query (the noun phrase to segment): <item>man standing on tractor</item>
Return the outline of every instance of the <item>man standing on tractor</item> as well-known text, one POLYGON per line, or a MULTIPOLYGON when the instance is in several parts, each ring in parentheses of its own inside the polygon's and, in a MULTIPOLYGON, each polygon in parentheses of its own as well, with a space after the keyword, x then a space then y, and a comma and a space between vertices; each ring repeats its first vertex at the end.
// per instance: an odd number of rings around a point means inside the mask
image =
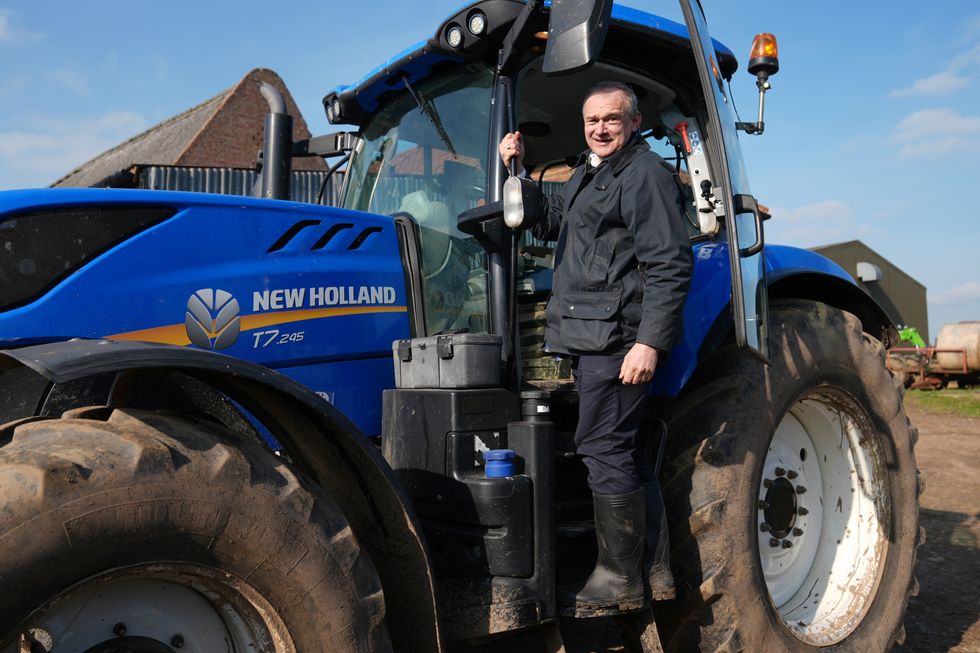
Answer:
MULTIPOLYGON (((645 575, 652 601, 673 598, 675 591, 669 564, 667 527, 660 487, 638 446, 652 374, 681 333, 682 308, 691 281, 693 261, 684 222, 684 198, 673 169, 651 150, 640 134, 641 117, 635 92, 620 82, 601 82, 587 92, 583 106, 584 134, 589 149, 580 156, 570 180, 526 224, 540 240, 557 240, 552 293, 547 305, 546 349, 571 356, 579 402, 579 421, 575 436, 576 452, 583 457, 593 498, 598 554, 596 565, 588 579, 576 587, 558 590, 564 613, 582 617, 608 615, 642 608, 645 604, 645 575)), ((508 168, 513 160, 520 175, 523 171, 524 146, 520 132, 506 134, 499 145, 499 154, 508 168)))

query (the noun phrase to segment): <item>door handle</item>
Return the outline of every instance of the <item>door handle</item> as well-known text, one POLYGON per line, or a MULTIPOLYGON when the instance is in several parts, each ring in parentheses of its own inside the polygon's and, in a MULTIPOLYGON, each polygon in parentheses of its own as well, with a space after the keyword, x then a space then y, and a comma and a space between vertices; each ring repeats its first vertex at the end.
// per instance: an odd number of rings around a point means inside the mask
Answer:
POLYGON ((763 228, 762 224, 763 218, 756 201, 753 196, 745 194, 738 194, 733 196, 736 217, 740 214, 751 212, 754 218, 756 237, 755 242, 747 247, 738 249, 740 257, 747 257, 752 256, 762 251, 764 245, 763 228))

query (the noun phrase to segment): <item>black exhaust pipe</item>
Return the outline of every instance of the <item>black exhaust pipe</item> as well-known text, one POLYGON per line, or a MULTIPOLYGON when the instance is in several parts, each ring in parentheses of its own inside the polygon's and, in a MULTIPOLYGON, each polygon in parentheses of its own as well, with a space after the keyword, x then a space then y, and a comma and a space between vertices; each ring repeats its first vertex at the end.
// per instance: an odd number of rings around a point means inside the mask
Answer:
POLYGON ((290 179, 291 171, 293 119, 286 111, 286 104, 281 94, 275 86, 265 82, 260 82, 260 92, 269 106, 269 113, 265 116, 264 129, 264 138, 258 197, 273 199, 290 199, 290 179))

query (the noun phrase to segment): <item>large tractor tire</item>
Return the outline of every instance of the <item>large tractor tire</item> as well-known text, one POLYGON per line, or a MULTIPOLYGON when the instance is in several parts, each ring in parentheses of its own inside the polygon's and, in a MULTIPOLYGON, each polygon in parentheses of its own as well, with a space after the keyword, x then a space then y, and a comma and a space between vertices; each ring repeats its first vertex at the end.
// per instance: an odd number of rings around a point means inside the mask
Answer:
POLYGON ((160 412, 99 407, 72 411, 57 419, 32 418, 0 427, 0 526, 0 651, 84 651, 89 653, 178 651, 279 652, 390 650, 380 583, 370 560, 360 550, 346 519, 332 501, 259 443, 216 424, 160 412))
POLYGON ((885 651, 904 638, 903 619, 908 599, 917 586, 914 575, 916 551, 923 538, 918 525, 918 477, 913 450, 916 434, 902 409, 902 382, 885 368, 883 344, 862 331, 860 320, 850 314, 817 302, 789 301, 773 305, 770 316, 771 365, 765 365, 745 352, 729 347, 709 359, 670 413, 670 459, 662 477, 673 539, 672 565, 678 581, 678 599, 657 606, 657 619, 667 651, 885 651))

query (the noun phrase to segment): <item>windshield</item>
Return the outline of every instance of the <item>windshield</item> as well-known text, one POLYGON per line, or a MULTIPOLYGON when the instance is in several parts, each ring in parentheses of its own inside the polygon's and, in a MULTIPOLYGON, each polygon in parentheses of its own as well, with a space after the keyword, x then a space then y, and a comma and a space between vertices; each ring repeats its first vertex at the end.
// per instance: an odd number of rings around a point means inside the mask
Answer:
POLYGON ((420 226, 425 323, 428 335, 450 330, 486 331, 487 304, 484 252, 474 239, 456 229, 456 215, 485 200, 487 141, 491 108, 492 70, 481 66, 455 66, 448 72, 411 85, 413 93, 406 87, 393 89, 397 94, 364 126, 361 143, 352 156, 344 207, 384 214, 408 213, 420 226), (419 103, 427 105, 427 113, 419 109, 419 103))

